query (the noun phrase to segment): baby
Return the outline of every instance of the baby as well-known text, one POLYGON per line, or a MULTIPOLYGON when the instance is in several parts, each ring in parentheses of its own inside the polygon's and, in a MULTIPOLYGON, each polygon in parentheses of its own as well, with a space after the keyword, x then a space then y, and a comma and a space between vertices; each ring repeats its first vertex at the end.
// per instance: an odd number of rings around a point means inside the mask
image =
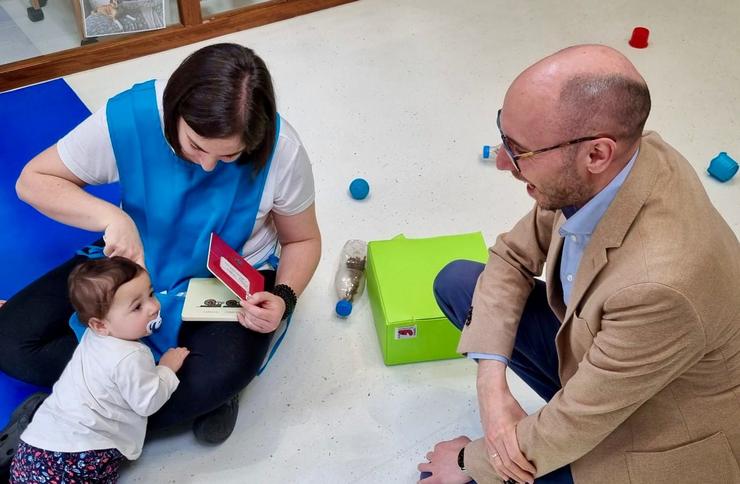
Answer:
POLYGON ((11 465, 10 482, 65 482, 76 481, 116 482, 120 465, 127 459, 137 459, 142 451, 148 417, 162 407, 179 385, 176 374, 189 352, 186 348, 174 348, 167 351, 156 366, 149 348, 137 340, 149 334, 161 325, 159 301, 154 297, 148 273, 135 263, 121 256, 108 259, 88 260, 74 269, 69 278, 70 299, 79 317, 88 327, 49 397, 41 405, 24 432, 11 465))

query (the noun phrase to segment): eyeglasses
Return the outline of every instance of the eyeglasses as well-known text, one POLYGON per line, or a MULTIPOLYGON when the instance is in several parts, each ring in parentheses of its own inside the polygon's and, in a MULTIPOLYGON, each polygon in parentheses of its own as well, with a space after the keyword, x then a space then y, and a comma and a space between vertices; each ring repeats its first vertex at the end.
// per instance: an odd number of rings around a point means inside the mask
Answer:
POLYGON ((501 137, 502 143, 500 146, 494 148, 494 155, 496 155, 502 146, 518 172, 522 172, 519 166, 518 160, 531 157, 537 154, 565 147, 571 145, 587 141, 590 141, 602 138, 607 138, 616 141, 614 137, 606 135, 589 136, 576 139, 553 146, 532 151, 515 154, 509 143, 509 138, 502 132, 500 119, 501 117, 501 109, 499 109, 497 115, 497 126, 501 137))

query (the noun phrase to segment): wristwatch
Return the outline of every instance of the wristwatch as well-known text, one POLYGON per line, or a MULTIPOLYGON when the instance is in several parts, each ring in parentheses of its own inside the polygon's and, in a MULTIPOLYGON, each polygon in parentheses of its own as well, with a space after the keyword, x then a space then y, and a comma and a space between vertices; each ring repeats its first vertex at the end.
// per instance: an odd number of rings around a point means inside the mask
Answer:
POLYGON ((464 463, 464 457, 465 447, 463 446, 460 450, 458 455, 457 462, 460 469, 466 476, 470 476, 469 475, 464 463))

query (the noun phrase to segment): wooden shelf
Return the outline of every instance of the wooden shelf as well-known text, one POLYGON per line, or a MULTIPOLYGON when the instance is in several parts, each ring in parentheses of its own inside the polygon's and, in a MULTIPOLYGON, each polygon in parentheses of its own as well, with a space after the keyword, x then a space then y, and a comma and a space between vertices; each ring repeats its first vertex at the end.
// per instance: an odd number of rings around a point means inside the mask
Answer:
POLYGON ((230 33, 236 32, 332 7, 352 2, 357 0, 274 0, 232 11, 222 13, 204 20, 201 16, 199 0, 178 0, 181 24, 159 30, 127 35, 117 39, 83 46, 15 62, 0 66, 0 91, 7 90, 118 62, 162 51, 230 33))

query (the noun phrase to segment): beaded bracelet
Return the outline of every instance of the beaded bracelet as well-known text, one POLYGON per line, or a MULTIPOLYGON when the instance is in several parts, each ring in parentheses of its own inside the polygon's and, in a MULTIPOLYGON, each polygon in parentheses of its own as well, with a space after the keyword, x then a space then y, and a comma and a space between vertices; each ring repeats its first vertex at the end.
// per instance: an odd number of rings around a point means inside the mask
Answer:
POLYGON ((285 284, 278 284, 273 288, 272 293, 280 297, 284 300, 285 304, 285 311, 281 319, 282 320, 289 318, 293 312, 297 303, 297 297, 293 289, 289 286, 285 284))

